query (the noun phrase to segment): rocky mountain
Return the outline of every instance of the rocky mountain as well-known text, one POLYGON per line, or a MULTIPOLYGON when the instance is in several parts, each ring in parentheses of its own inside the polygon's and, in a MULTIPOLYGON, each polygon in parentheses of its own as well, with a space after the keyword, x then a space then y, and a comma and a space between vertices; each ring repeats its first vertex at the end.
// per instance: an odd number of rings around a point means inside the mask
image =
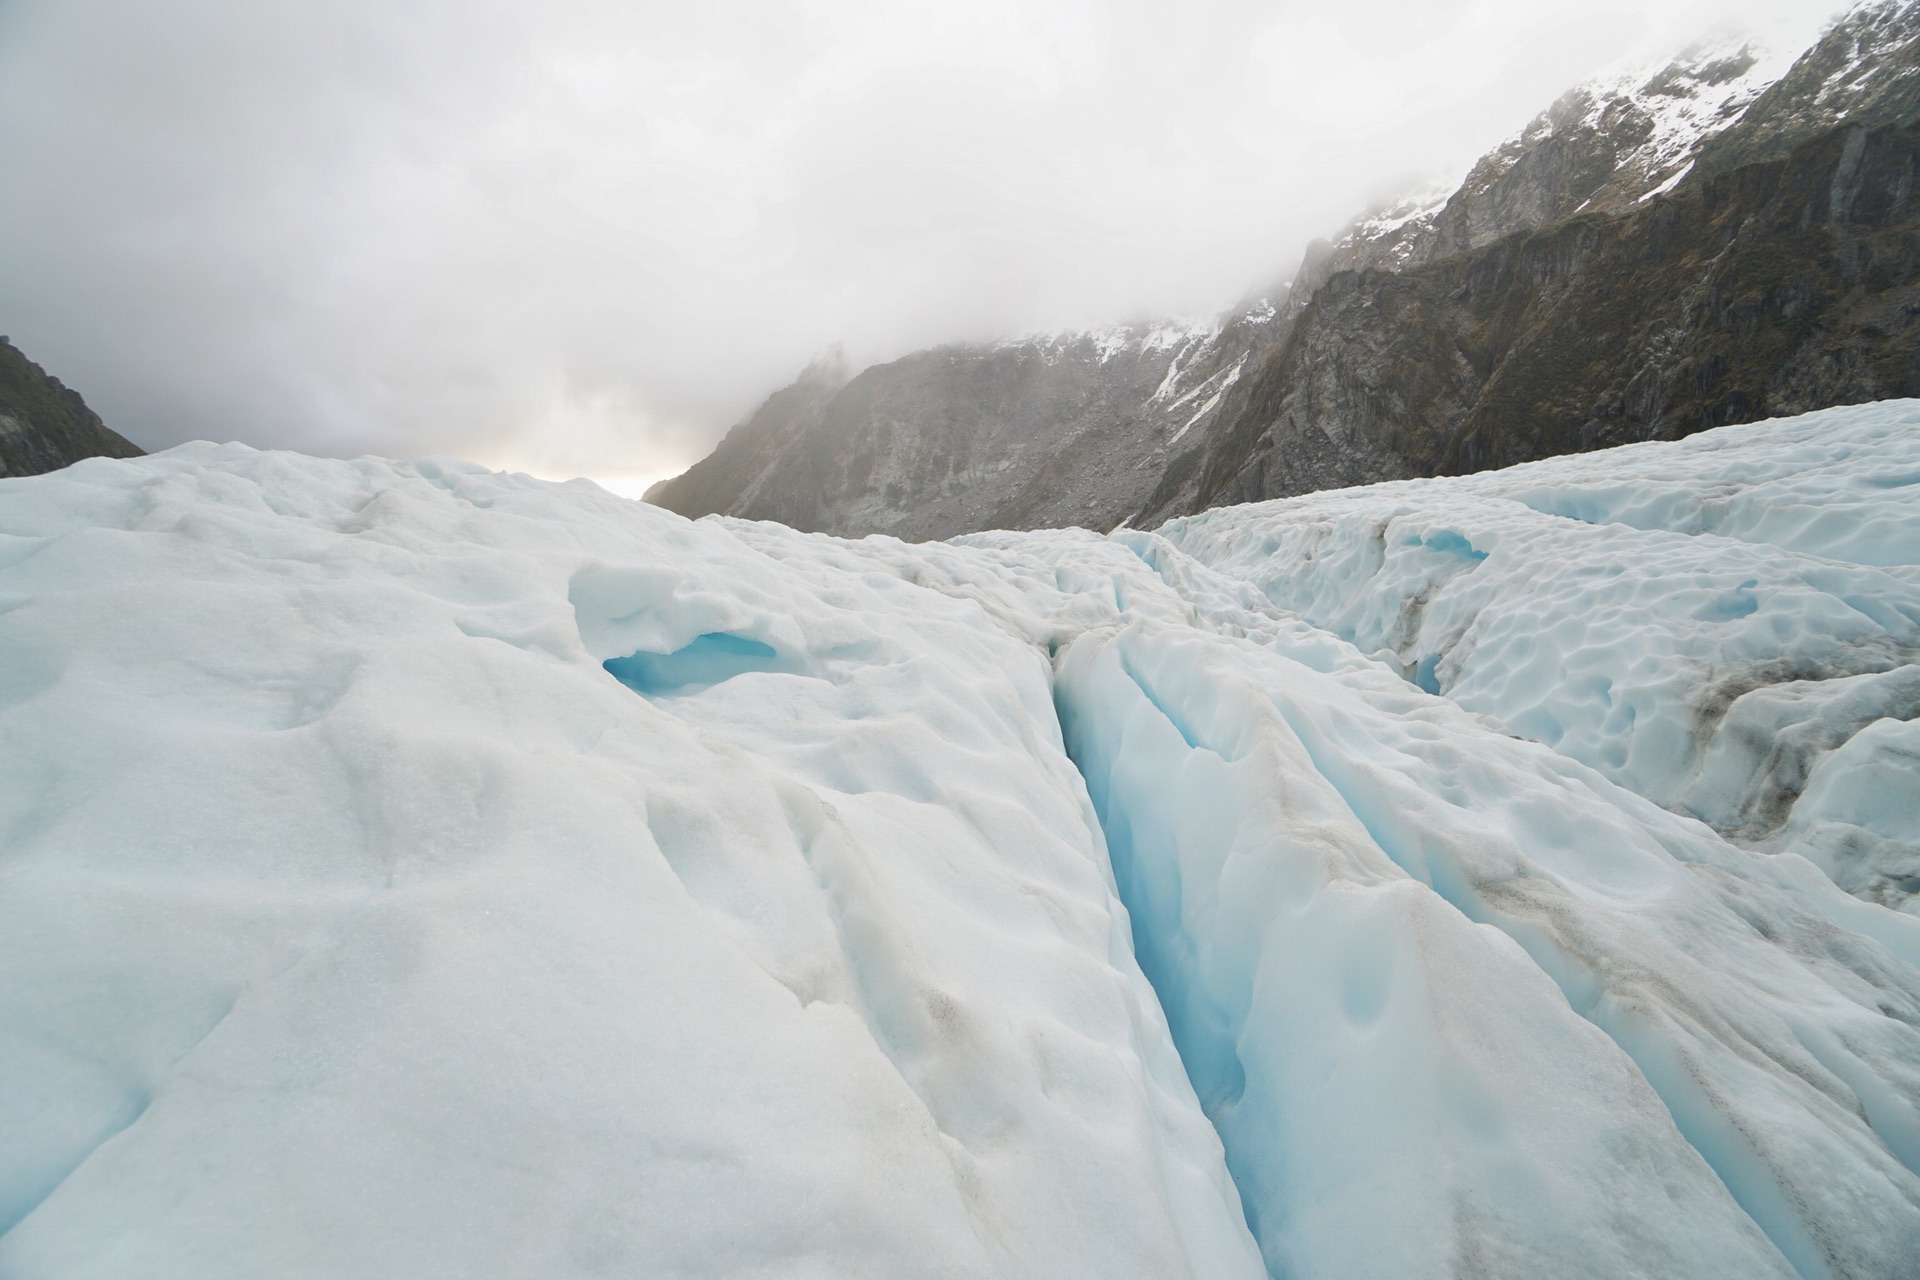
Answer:
POLYGON ((1527 130, 1533 146, 1497 150, 1412 240, 1401 267, 1362 265, 1323 273, 1265 360, 1244 377, 1207 437, 1170 469, 1142 518, 1388 478, 1461 472, 1834 405, 1920 393, 1920 213, 1911 198, 1920 116, 1915 94, 1920 5, 1887 3, 1856 8, 1760 93, 1741 56, 1684 60, 1647 83, 1691 89, 1694 110, 1668 112, 1712 125, 1684 146, 1685 130, 1631 128, 1626 144, 1594 120, 1628 119, 1650 90, 1584 106, 1571 129, 1553 120, 1584 95, 1570 95, 1527 130))
POLYGON ((1912 123, 1920 114, 1920 19, 1913 4, 1886 0, 1857 6, 1837 23, 1730 127, 1706 139, 1700 149, 1701 168, 1720 172, 1748 163, 1784 158, 1810 138, 1837 128, 1874 129, 1912 123))
POLYGON ((936 538, 987 527, 1145 524, 1210 506, 1401 477, 1458 472, 1920 390, 1920 230, 1910 196, 1920 110, 1920 0, 1877 0, 1846 12, 1811 49, 1783 56, 1738 40, 1701 42, 1664 65, 1575 88, 1476 164, 1456 187, 1412 194, 1309 247, 1292 284, 1207 326, 1150 325, 921 352, 848 379, 814 370, 731 433, 711 457, 648 496, 690 516, 719 511, 831 532, 936 538))
POLYGON ((1521 130, 1479 160, 1460 183, 1414 193, 1356 221, 1337 241, 1311 245, 1295 284, 1294 305, 1298 309, 1336 272, 1367 269, 1402 270, 1476 248, 1576 213, 1621 210, 1672 188, 1690 169, 1703 143, 1736 121, 1782 70, 1781 60, 1742 41, 1701 41, 1658 70, 1627 73, 1571 90, 1521 130))
POLYGON ((61 469, 80 459, 93 456, 140 457, 143 451, 107 427, 76 393, 22 354, 6 337, 0 336, 0 476, 34 475, 61 469))
POLYGON ((1177 453, 1196 441, 1249 362, 1270 347, 1280 312, 1272 300, 1260 299, 1211 324, 1167 323, 1028 337, 989 345, 940 347, 867 369, 849 380, 836 355, 816 364, 731 432, 705 461, 648 492, 649 500, 691 516, 715 512, 779 521, 800 529, 858 535, 883 531, 913 540, 941 538, 982 528, 1111 527, 1142 506, 1177 453))

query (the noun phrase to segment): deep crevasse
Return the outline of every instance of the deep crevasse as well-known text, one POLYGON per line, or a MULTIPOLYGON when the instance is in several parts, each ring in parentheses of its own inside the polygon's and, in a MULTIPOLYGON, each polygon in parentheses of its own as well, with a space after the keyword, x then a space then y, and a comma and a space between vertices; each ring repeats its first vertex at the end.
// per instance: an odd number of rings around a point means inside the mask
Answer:
POLYGON ((1911 572, 1885 555, 1917 517, 1900 476, 1920 472, 1913 406, 1892 404, 1472 478, 1216 512, 1155 534, 1001 533, 925 547, 674 517, 598 493, 438 464, 333 463, 204 446, 0 487, 0 1202, 6 1275, 320 1274, 1250 1275, 1266 1266, 1279 1275, 1898 1275, 1920 1251, 1920 921, 1844 895, 1788 849, 1798 840, 1863 895, 1898 901, 1910 820, 1883 780, 1901 780, 1911 572), (1698 746, 1669 777, 1642 767, 1676 725, 1698 746), (1736 844, 1671 811, 1713 794, 1736 844), (1706 720, 1688 685, 1749 686, 1706 720), (1734 750, 1770 724, 1792 745, 1774 760, 1734 750), (1598 683, 1654 729, 1622 735, 1598 683), (1529 548, 1562 571, 1529 576, 1529 548))
POLYGON ((1914 1214, 1916 1145, 1912 1024, 1888 1021, 1873 998, 1914 1006, 1911 969, 1870 945, 1834 950, 1832 922, 1859 909, 1831 887, 1727 851, 1718 839, 1531 745, 1498 736, 1451 707, 1381 680, 1368 696, 1271 652, 1220 653, 1220 645, 1145 627, 1081 641, 1063 656, 1059 696, 1068 739, 1102 814, 1141 953, 1277 1275, 1789 1275, 1755 1223, 1804 1275, 1898 1275, 1920 1245, 1914 1214), (1889 1104, 1847 1117, 1848 1094, 1889 1104))

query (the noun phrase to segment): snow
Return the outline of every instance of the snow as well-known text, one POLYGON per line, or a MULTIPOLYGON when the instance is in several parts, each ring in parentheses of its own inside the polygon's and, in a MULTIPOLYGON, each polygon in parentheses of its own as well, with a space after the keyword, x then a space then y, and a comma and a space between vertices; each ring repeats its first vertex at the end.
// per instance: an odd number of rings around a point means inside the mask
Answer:
POLYGON ((1625 72, 1595 92, 1598 101, 1587 123, 1596 128, 1612 103, 1630 102, 1644 112, 1650 126, 1649 136, 1621 161, 1650 176, 1672 174, 1662 185, 1669 189, 1692 165, 1692 157, 1705 138, 1730 127, 1763 92, 1787 72, 1801 51, 1789 42, 1770 47, 1745 38, 1702 41, 1665 67, 1625 72), (1726 72, 1744 60, 1752 63, 1736 75, 1726 72))
POLYGON ((1248 357, 1243 354, 1231 367, 1221 371, 1170 403, 1167 408, 1178 408, 1203 392, 1212 392, 1166 442, 1169 447, 1180 440, 1197 423, 1214 409, 1237 382, 1248 357))
MULTIPOLYGON (((1203 359, 1217 336, 1217 330, 1205 333, 1189 334, 1169 362, 1165 375, 1145 404, 1149 407, 1164 405, 1171 397, 1178 395, 1181 381, 1193 364, 1203 359)), ((1182 395, 1175 403, 1183 402, 1188 396, 1182 395)), ((1164 349, 1158 346, 1147 349, 1164 349)))
POLYGON ((1403 269, 1459 187, 1458 179, 1450 177, 1420 184, 1413 191, 1358 219, 1334 243, 1335 252, 1352 252, 1358 245, 1387 245, 1379 264, 1390 270, 1403 269))
POLYGON ((1915 907, 1920 841, 1795 842, 1791 809, 1814 762, 1878 718, 1920 716, 1920 432, 1916 403, 1901 400, 1539 463, 1481 476, 1392 484, 1192 517, 1164 531, 1181 550, 1256 585, 1266 599, 1382 658, 1416 684, 1595 768, 1640 794, 1766 848, 1801 847, 1847 888, 1915 907))
POLYGON ((1657 185, 1653 187, 1637 198, 1636 203, 1642 203, 1667 194, 1674 190, 1685 177, 1691 172, 1693 161, 1688 159, 1657 185))
POLYGON ((921 546, 674 515, 599 492, 441 462, 326 461, 205 444, 0 485, 0 1273, 9 1276, 1511 1276, 1897 1276, 1920 1254, 1920 739, 1920 402, 1889 402, 1452 480, 1406 482, 1208 513, 1152 531, 998 533, 921 546))
MULTIPOLYGON (((1805 46, 1782 30, 1787 38, 1758 42, 1743 33, 1701 40, 1674 59, 1650 63, 1629 62, 1576 91, 1585 101, 1586 109, 1564 127, 1607 134, 1624 119, 1645 136, 1616 158, 1615 169, 1630 174, 1644 189, 1636 204, 1672 190, 1690 170, 1702 142, 1734 125, 1760 95, 1787 72, 1805 46)), ((1545 116, 1504 144, 1508 150, 1551 136, 1554 128, 1545 116)))
POLYGON ((1121 324, 1096 328, 1045 330, 995 342, 994 349, 1035 348, 1049 365, 1078 348, 1087 347, 1102 365, 1118 357, 1150 357, 1170 352, 1183 353, 1197 345, 1203 348, 1220 334, 1221 322, 1217 319, 1171 318, 1149 322, 1121 324))

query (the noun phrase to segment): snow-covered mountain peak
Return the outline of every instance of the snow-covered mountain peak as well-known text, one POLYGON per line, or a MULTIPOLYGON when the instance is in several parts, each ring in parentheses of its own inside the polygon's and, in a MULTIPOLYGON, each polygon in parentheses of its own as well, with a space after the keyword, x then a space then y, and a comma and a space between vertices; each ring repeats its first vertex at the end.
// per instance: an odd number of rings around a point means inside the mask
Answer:
POLYGON ((1912 0, 1875 0, 1846 11, 1752 105, 1737 124, 1709 140, 1700 153, 1704 166, 1715 170, 1781 157, 1808 137, 1842 124, 1872 128, 1908 121, 1920 110, 1920 4, 1912 0))
POLYGON ((1810 48, 1780 33, 1765 37, 1729 28, 1703 37, 1674 56, 1634 56, 1569 91, 1481 157, 1458 185, 1420 188, 1355 220, 1339 238, 1310 249, 1296 282, 1294 303, 1301 306, 1327 277, 1340 270, 1411 268, 1579 213, 1622 210, 1674 189, 1709 152, 1726 163, 1741 163, 1843 120, 1874 124, 1920 102, 1920 7, 1912 0, 1875 0, 1840 15, 1810 48))
POLYGON ((1704 141, 1731 126, 1793 62, 1793 53, 1765 49, 1748 38, 1723 36, 1701 40, 1668 61, 1622 67, 1573 89, 1480 160, 1449 204, 1460 207, 1493 195, 1503 182, 1547 187, 1532 199, 1511 200, 1520 217, 1481 219, 1464 236, 1448 237, 1442 217, 1442 246, 1445 251, 1477 245, 1520 228, 1520 224, 1593 209, 1620 208, 1672 188, 1689 169, 1704 141))
POLYGON ((1333 242, 1334 253, 1345 258, 1364 253, 1366 265, 1398 269, 1412 264, 1421 246, 1431 234, 1434 222, 1458 187, 1458 176, 1451 176, 1443 182, 1430 183, 1370 211, 1353 222, 1344 234, 1333 242))
POLYGON ((1593 130, 1645 131, 1645 139, 1621 156, 1615 165, 1615 178, 1601 191, 1642 200, 1670 189, 1690 170, 1696 152, 1707 138, 1730 126, 1792 64, 1793 53, 1768 49, 1744 38, 1701 41, 1649 75, 1628 73, 1585 93, 1590 106, 1580 125, 1593 130))
MULTIPOLYGON (((1473 165, 1465 180, 1382 203, 1306 252, 1290 284, 1250 294, 1223 315, 1047 331, 914 353, 861 373, 840 396, 783 393, 703 462, 654 494, 683 515, 723 512, 840 533, 938 537, 990 527, 1137 525, 1206 505, 1690 432, 1703 426, 1920 390, 1887 371, 1909 368, 1896 299, 1877 268, 1847 288, 1885 298, 1821 301, 1817 323, 1767 310, 1765 341, 1724 331, 1728 311, 1696 308, 1686 297, 1787 297, 1802 286, 1773 278, 1809 246, 1779 237, 1816 205, 1838 225, 1858 191, 1902 192, 1900 143, 1846 138, 1846 181, 1820 169, 1832 128, 1920 119, 1910 3, 1855 9, 1815 41, 1811 30, 1711 37, 1664 57, 1626 62, 1568 93, 1473 165), (1793 174, 1764 176, 1708 208, 1685 195, 1725 172, 1729 140, 1771 162, 1801 155, 1793 174)), ((1855 213, 1829 261, 1905 262, 1891 224, 1906 215, 1869 197, 1855 213)))
POLYGON ((1400 272, 1578 212, 1623 208, 1670 189, 1689 172, 1702 145, 1731 126, 1794 62, 1796 50, 1766 46, 1748 36, 1724 33, 1701 39, 1674 57, 1632 59, 1569 91, 1474 163, 1465 177, 1428 182, 1354 220, 1340 237, 1310 247, 1294 284, 1293 301, 1298 308, 1336 271, 1370 269, 1400 272))
POLYGON ((1195 343, 1205 343, 1218 335, 1224 325, 1220 317, 1167 317, 1090 327, 1038 330, 999 340, 991 344, 992 351, 1031 349, 1048 363, 1089 354, 1102 365, 1122 356, 1138 356, 1175 351, 1195 343))

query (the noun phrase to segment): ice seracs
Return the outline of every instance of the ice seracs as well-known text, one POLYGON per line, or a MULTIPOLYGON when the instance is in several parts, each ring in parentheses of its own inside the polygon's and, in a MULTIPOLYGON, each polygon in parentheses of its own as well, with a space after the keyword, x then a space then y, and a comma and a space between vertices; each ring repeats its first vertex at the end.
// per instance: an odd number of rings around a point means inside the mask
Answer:
POLYGON ((944 544, 836 540, 765 523, 683 519, 602 493, 438 463, 333 462, 205 445, 0 485, 0 1263, 7 1276, 437 1275, 1886 1277, 1920 1257, 1920 923, 1914 916, 1920 404, 1855 408, 1466 478, 1390 485, 1208 513, 1158 531, 988 533, 944 544))
POLYGON ((1166 536, 1186 552, 1258 586, 1267 599, 1395 664, 1414 682, 1598 769, 1639 793, 1762 848, 1793 848, 1819 862, 1847 889, 1899 906, 1920 890, 1920 842, 1831 817, 1792 817, 1815 763, 1879 719, 1920 716, 1920 413, 1913 402, 1888 402, 1530 464, 1480 476, 1396 483, 1204 514, 1167 526, 1166 536))

